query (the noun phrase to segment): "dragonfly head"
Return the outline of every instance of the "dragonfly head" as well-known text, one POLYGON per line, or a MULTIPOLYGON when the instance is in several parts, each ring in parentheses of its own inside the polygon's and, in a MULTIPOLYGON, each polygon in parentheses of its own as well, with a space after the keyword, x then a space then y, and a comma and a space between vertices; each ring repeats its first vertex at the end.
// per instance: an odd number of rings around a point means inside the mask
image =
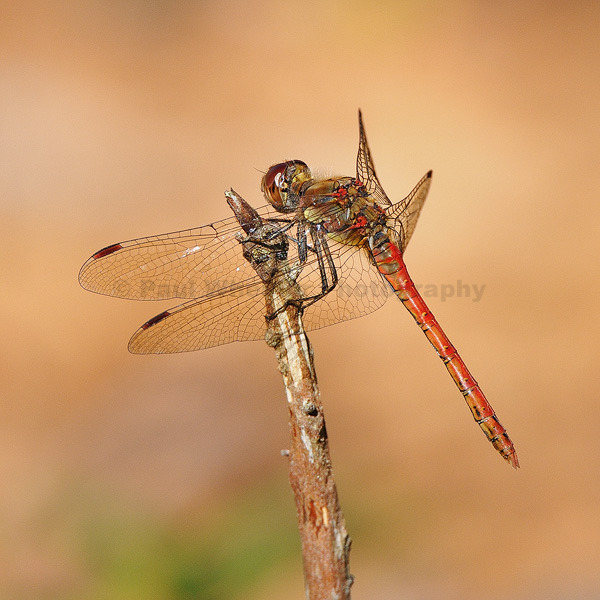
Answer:
POLYGON ((309 168, 303 161, 297 160, 293 160, 274 165, 270 167, 262 179, 261 188, 264 195, 268 202, 277 210, 284 213, 293 211, 297 208, 299 201, 299 196, 308 182, 312 181, 312 175, 309 168))

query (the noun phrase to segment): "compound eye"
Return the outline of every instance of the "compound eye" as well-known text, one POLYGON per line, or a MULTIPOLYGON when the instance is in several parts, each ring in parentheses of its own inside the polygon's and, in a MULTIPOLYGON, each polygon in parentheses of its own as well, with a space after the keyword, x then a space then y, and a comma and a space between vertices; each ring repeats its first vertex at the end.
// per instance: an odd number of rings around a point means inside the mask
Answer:
POLYGON ((270 167, 262 180, 261 188, 267 200, 274 208, 280 212, 290 212, 296 209, 296 205, 291 200, 288 195, 289 185, 289 176, 294 168, 294 161, 289 161, 284 163, 279 163, 270 167))
POLYGON ((293 212, 297 207, 303 190, 312 180, 311 172, 308 167, 303 161, 295 160, 284 162, 271 166, 262 180, 261 188, 266 198, 270 204, 280 212, 293 212))
POLYGON ((270 167, 267 172, 263 177, 261 187, 263 193, 270 204, 274 206, 277 210, 282 210, 284 203, 280 192, 284 184, 285 173, 287 168, 287 163, 280 163, 270 167))

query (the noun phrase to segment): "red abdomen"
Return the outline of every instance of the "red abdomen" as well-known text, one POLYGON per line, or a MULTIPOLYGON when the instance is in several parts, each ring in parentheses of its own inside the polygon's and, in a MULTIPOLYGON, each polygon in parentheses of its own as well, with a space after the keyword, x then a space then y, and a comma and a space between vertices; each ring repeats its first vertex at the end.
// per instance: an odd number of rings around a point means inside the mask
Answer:
POLYGON ((387 236, 380 234, 369 240, 372 254, 379 271, 388 282, 398 297, 411 314, 444 363, 452 378, 463 395, 476 421, 496 450, 516 469, 519 465, 514 445, 476 381, 470 373, 461 357, 444 332, 421 296, 409 275, 400 250, 387 236))

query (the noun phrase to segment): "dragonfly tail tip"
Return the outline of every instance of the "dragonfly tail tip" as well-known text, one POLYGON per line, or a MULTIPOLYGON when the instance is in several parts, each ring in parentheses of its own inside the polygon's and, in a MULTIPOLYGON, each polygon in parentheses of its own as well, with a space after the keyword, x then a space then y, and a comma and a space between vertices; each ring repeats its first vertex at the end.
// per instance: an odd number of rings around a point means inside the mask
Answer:
POLYGON ((515 452, 514 452, 509 455, 505 457, 506 459, 509 463, 514 469, 518 469, 520 466, 518 458, 515 452))

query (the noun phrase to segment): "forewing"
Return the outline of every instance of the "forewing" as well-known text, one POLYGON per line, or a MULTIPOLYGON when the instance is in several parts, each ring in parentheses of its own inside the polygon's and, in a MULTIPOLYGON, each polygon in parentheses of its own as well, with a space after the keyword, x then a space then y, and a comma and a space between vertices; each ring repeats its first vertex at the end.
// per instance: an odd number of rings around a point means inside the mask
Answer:
POLYGON ((431 185, 432 171, 429 171, 419 182, 406 198, 386 209, 386 213, 388 217, 388 225, 399 232, 401 241, 402 251, 405 250, 414 230, 417 221, 431 185))
MULTIPOLYGON (((200 297, 236 283, 252 280, 257 277, 248 263, 243 259, 241 248, 236 236, 242 229, 234 216, 202 227, 131 240, 112 245, 94 254, 82 267, 79 274, 80 284, 87 290, 115 297, 140 300, 155 300, 173 298, 193 298, 200 297)), ((263 218, 281 216, 268 206, 258 210, 263 218)))
POLYGON ((368 144, 360 110, 359 111, 359 148, 357 158, 357 179, 361 181, 371 196, 383 207, 390 206, 391 202, 384 191, 378 179, 368 144))

